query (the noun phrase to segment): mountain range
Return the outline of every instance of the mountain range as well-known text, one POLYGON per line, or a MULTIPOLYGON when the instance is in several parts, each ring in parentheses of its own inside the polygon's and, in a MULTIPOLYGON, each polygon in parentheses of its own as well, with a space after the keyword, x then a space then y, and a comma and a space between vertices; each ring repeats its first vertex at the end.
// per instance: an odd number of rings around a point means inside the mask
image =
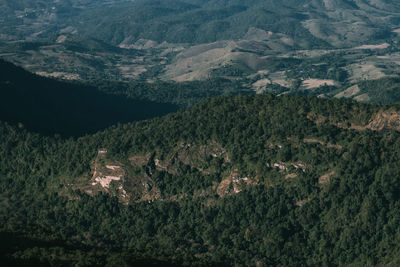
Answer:
POLYGON ((150 0, 140 1, 3 1, 1 11, 0 57, 39 75, 54 78, 84 81, 101 80, 155 82, 181 82, 204 81, 223 78, 241 86, 245 90, 257 93, 267 92, 277 94, 284 93, 349 98, 364 102, 391 103, 398 101, 396 97, 379 97, 380 93, 392 95, 384 85, 390 81, 391 87, 397 87, 397 80, 400 69, 399 34, 398 23, 400 15, 398 3, 394 1, 373 0, 279 1, 177 1, 173 0, 163 1, 150 0), (366 89, 365 81, 376 81, 374 92, 366 89))
MULTIPOLYGON (((74 32, 99 39, 117 45, 124 42, 145 39, 159 42, 180 43, 207 43, 223 40, 243 39, 251 27, 282 34, 288 38, 288 45, 297 48, 332 47, 347 47, 363 44, 372 40, 384 40, 392 35, 400 18, 399 5, 396 1, 374 0, 326 0, 322 1, 310 0, 293 1, 287 0, 277 2, 272 0, 264 1, 256 0, 248 1, 218 0, 220 1, 176 0, 162 1, 158 0, 134 1, 34 1, 3 1, 2 8, 3 17, 9 20, 3 20, 2 26, 14 26, 7 31, 14 31, 18 37, 18 31, 31 30, 33 38, 60 32, 74 32), (29 24, 30 21, 39 23, 39 25, 29 24)), ((29 36, 24 31, 22 36, 29 36)))
POLYGON ((400 76, 400 3, 388 0, 104 0, 93 1, 84 0, 2 0, 0 4, 0 262, 6 266, 338 266, 400 266, 400 76))

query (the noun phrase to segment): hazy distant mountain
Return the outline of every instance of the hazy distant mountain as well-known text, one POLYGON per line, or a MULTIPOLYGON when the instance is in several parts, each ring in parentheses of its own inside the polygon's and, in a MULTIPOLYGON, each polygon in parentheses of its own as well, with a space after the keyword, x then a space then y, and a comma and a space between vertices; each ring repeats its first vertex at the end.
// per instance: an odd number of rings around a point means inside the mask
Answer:
POLYGON ((160 42, 165 41, 173 43, 205 43, 214 41, 244 38, 251 27, 286 35, 294 41, 294 47, 308 48, 313 47, 337 47, 350 46, 370 41, 382 40, 389 36, 400 20, 400 4, 394 1, 374 0, 327 0, 323 1, 309 0, 289 0, 277 1, 273 0, 231 1, 220 0, 208 1, 186 0, 142 0, 137 1, 5 1, 1 4, 3 20, 0 25, 3 30, 2 39, 14 39, 35 38, 61 32, 73 32, 101 39, 116 46, 128 38, 132 40, 147 39, 160 42), (7 27, 17 32, 6 31, 7 27))
POLYGON ((223 79, 231 81, 257 93, 268 92, 278 94, 284 93, 313 95, 324 97, 350 98, 367 102, 390 103, 399 101, 393 88, 397 88, 397 77, 400 72, 400 3, 395 1, 373 0, 284 0, 280 1, 272 0, 214 0, 210 1, 190 0, 150 0, 122 1, 2 1, 0 11, 0 57, 41 75, 68 79, 89 80, 108 79, 128 81, 137 80, 148 82, 169 81, 179 82, 223 79), (366 80, 389 79, 374 84, 386 84, 389 80, 390 87, 364 86, 366 80))

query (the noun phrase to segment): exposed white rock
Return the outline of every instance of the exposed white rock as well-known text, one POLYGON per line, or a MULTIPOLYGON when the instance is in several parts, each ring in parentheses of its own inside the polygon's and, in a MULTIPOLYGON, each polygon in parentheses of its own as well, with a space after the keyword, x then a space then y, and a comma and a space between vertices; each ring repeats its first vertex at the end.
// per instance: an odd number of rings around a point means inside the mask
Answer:
POLYGON ((99 184, 104 188, 109 188, 111 182, 114 181, 118 181, 120 180, 122 176, 104 176, 102 177, 96 177, 95 180, 95 182, 91 184, 94 185, 99 184))
POLYGON ((106 168, 113 170, 116 170, 121 168, 121 166, 113 165, 106 165, 106 168))

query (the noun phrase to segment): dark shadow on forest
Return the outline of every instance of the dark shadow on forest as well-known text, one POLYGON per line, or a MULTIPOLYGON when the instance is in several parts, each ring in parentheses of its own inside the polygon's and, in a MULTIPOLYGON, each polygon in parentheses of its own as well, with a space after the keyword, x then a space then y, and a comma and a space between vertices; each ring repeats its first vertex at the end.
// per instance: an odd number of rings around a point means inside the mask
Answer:
POLYGON ((123 96, 112 95, 101 92, 94 87, 77 83, 59 81, 34 75, 10 63, 0 60, 0 120, 6 121, 13 124, 18 124, 32 131, 51 136, 57 134, 63 137, 80 136, 98 131, 115 124, 131 122, 158 117, 178 110, 178 106, 171 104, 159 103, 143 100, 130 99, 123 96))

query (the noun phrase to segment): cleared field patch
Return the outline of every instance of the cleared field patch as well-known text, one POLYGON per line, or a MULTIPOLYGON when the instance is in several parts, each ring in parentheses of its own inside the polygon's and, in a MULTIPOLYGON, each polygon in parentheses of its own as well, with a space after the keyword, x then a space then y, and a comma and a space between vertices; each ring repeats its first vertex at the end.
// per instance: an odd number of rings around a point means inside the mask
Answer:
POLYGON ((337 48, 344 47, 350 47, 358 44, 363 43, 371 39, 375 32, 376 31, 365 23, 361 22, 352 22, 353 18, 355 18, 353 12, 344 11, 340 13, 342 18, 337 21, 338 22, 333 22, 322 19, 314 19, 306 20, 301 22, 302 26, 306 28, 311 34, 320 39, 326 40, 330 44, 337 48), (344 20, 343 18, 348 18, 348 21, 344 20))
POLYGON ((213 42, 215 43, 204 44, 191 47, 190 48, 185 50, 178 55, 177 58, 189 58, 193 57, 198 56, 208 51, 216 49, 225 48, 230 45, 229 44, 222 42, 213 42))
POLYGON ((382 78, 386 76, 382 69, 374 65, 373 62, 363 62, 361 63, 357 63, 349 65, 346 69, 347 69, 350 74, 350 81, 354 83, 365 80, 372 80, 382 78))
POLYGON ((125 78, 133 79, 137 79, 141 74, 147 72, 147 70, 144 66, 136 65, 119 65, 117 66, 121 73, 125 78))
POLYGON ((385 49, 389 47, 390 45, 387 43, 381 43, 383 44, 373 45, 364 45, 353 48, 355 49, 359 49, 363 50, 368 49, 385 49))
POLYGON ((67 36, 65 35, 61 35, 57 38, 56 43, 63 43, 67 40, 67 36))
POLYGON ((272 82, 273 84, 277 84, 284 87, 290 87, 290 83, 287 79, 285 72, 286 71, 277 71, 279 72, 275 72, 268 75, 269 78, 272 82))
POLYGON ((332 176, 336 173, 335 171, 331 171, 331 172, 325 174, 320 177, 319 178, 318 183, 320 184, 324 184, 329 183, 331 176, 332 176))
POLYGON ((339 93, 334 96, 336 98, 350 98, 360 93, 361 90, 360 89, 358 85, 354 85, 346 89, 346 90, 339 93))
POLYGON ((79 74, 70 73, 62 72, 55 72, 47 73, 49 72, 44 72, 38 71, 40 72, 36 72, 36 74, 42 76, 52 78, 59 78, 69 80, 78 80, 81 78, 79 74))
POLYGON ((230 45, 223 48, 212 46, 201 46, 196 48, 191 48, 177 55, 174 62, 171 64, 166 66, 164 74, 162 78, 168 80, 182 81, 199 80, 207 78, 211 69, 228 64, 241 53, 237 52, 232 52, 230 45))
POLYGON ((266 86, 267 85, 272 83, 270 79, 266 78, 262 79, 261 79, 252 84, 253 89, 257 92, 261 92, 266 86))
POLYGON ((335 81, 334 80, 322 79, 309 79, 302 81, 302 86, 306 89, 310 89, 317 88, 321 86, 333 86, 335 85, 335 81))
POLYGON ((371 100, 370 96, 366 93, 364 94, 359 95, 353 98, 356 99, 354 100, 361 102, 369 102, 371 100))
POLYGON ((389 54, 381 56, 376 56, 376 58, 384 62, 392 62, 398 65, 400 65, 400 53, 393 53, 389 54))

